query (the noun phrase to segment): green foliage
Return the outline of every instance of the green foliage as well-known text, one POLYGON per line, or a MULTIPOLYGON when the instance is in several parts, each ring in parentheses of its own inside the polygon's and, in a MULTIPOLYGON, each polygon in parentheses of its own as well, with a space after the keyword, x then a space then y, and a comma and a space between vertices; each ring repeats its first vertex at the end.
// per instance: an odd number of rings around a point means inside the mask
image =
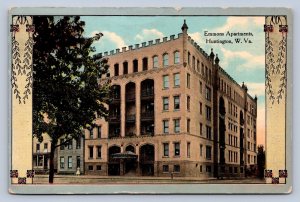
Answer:
POLYGON ((109 100, 109 82, 99 84, 99 78, 108 71, 107 59, 103 58, 95 59, 91 54, 96 51, 92 45, 94 41, 99 40, 102 35, 101 32, 94 37, 89 38, 83 37, 84 27, 85 23, 78 16, 72 17, 61 17, 58 20, 52 16, 38 16, 33 18, 35 27, 33 55, 33 132, 34 136, 42 140, 42 133, 47 133, 50 137, 54 148, 58 146, 58 139, 65 138, 67 142, 82 136, 84 128, 92 127, 96 116, 107 118, 108 112, 105 105, 109 100))

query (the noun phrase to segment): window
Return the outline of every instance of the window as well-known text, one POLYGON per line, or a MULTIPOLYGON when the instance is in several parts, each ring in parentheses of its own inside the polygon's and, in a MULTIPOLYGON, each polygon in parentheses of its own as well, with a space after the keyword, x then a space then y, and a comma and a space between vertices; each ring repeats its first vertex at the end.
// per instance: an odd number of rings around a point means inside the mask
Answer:
POLYGON ((187 88, 190 88, 190 75, 191 74, 187 73, 187 88))
POLYGON ((199 89, 201 95, 202 93, 202 83, 203 82, 199 81, 199 89))
POLYGON ((248 150, 250 150, 250 142, 248 140, 247 145, 248 150))
POLYGON ((88 168, 88 170, 92 171, 93 169, 93 165, 89 165, 88 168))
POLYGON ((169 155, 169 143, 163 143, 163 152, 164 150, 163 156, 168 157, 169 155))
POLYGON ((102 133, 101 135, 102 129, 101 131, 102 127, 103 126, 99 126, 97 127, 97 131, 98 135, 97 133, 99 139, 100 137, 101 139, 102 133))
POLYGON ((190 58, 191 56, 190 52, 188 52, 188 65, 190 65, 190 58))
POLYGON ((44 143, 44 152, 48 152, 48 143, 44 143))
POLYGON ((72 167, 72 156, 68 156, 68 168, 71 169, 72 167))
POLYGON ((206 146, 206 159, 210 160, 211 158, 211 146, 206 146))
POLYGON ((143 64, 143 71, 149 70, 148 69, 148 58, 144 57, 146 58, 143 58, 142 62, 143 62, 142 66, 143 64))
POLYGON ((60 157, 60 168, 63 169, 64 169, 64 157, 60 157))
POLYGON ((211 127, 210 126, 206 126, 206 138, 211 140, 212 139, 211 132, 211 127))
POLYGON ((158 56, 154 56, 153 59, 153 68, 158 68, 158 56))
POLYGON ((238 171, 237 167, 234 167, 234 173, 238 173, 238 171))
POLYGON ((188 142, 187 145, 187 157, 190 158, 190 142, 188 142))
POLYGON ((192 68, 195 69, 195 57, 193 55, 192 60, 192 68))
POLYGON ((36 152, 39 153, 40 151, 40 144, 36 144, 36 152))
POLYGON ((200 157, 204 156, 203 155, 203 146, 204 145, 200 144, 200 157))
POLYGON ((68 141, 68 148, 69 150, 72 149, 73 145, 72 143, 73 143, 72 139, 68 141))
POLYGON ((123 74, 128 74, 128 62, 126 61, 124 62, 123 63, 123 74))
POLYGON ((80 168, 80 164, 81 164, 80 160, 80 156, 77 156, 76 159, 76 168, 80 168))
POLYGON ((89 146, 89 158, 93 158, 93 146, 89 146))
POLYGON ((200 165, 200 172, 204 172, 202 170, 202 165, 200 165))
POLYGON ((80 137, 76 139, 76 149, 80 149, 81 147, 81 138, 80 137))
POLYGON ((190 119, 187 119, 187 133, 190 133, 190 119))
POLYGON ((202 103, 200 101, 200 108, 199 106, 200 110, 200 115, 202 115, 202 103))
POLYGON ((199 64, 200 64, 199 60, 197 60, 197 72, 200 73, 200 68, 199 64))
POLYGON ((181 143, 177 142, 175 143, 174 144, 174 155, 176 156, 180 156, 180 144, 181 143))
POLYGON ((200 136, 204 135, 203 134, 203 125, 204 124, 200 123, 200 136))
POLYGON ((189 112, 190 108, 190 96, 187 96, 187 109, 189 112))
POLYGON ((173 171, 176 172, 180 172, 180 165, 174 165, 173 171))
POLYGON ((175 75, 174 73, 174 87, 179 87, 180 85, 180 73, 176 73, 175 75))
POLYGON ((169 133, 169 121, 167 120, 163 120, 163 132, 165 133, 169 133))
POLYGON ((133 72, 138 72, 138 60, 136 59, 134 60, 133 61, 133 72))
POLYGON ((101 146, 97 146, 97 158, 101 158, 101 149, 102 147, 101 146))
POLYGON ((211 101, 211 89, 210 88, 206 86, 206 99, 209 101, 211 101))
POLYGON ((211 108, 208 106, 206 106, 206 119, 210 121, 211 119, 211 108))
POLYGON ((97 171, 101 170, 101 165, 97 165, 96 168, 96 170, 99 170, 97 171))
POLYGON ((89 128, 90 135, 90 139, 91 139, 95 138, 92 136, 94 136, 93 132, 93 128, 91 128, 90 130, 89 128))
POLYGON ((119 74, 119 64, 118 63, 114 65, 114 76, 118 76, 119 74))
POLYGON ((179 133, 180 131, 180 119, 174 119, 174 133, 179 133))
POLYGON ((163 55, 163 67, 165 67, 169 65, 169 58, 167 53, 163 55))
POLYGON ((256 164, 256 156, 254 156, 254 162, 252 163, 256 164))
POLYGON ((175 51, 174 54, 174 64, 179 64, 180 62, 180 56, 179 51, 175 51))
POLYGON ((60 150, 64 150, 64 143, 63 145, 64 140, 62 139, 60 139, 60 150))
POLYGON ((163 88, 165 89, 169 88, 169 76, 168 75, 164 75, 163 78, 163 88))
POLYGON ((178 96, 174 96, 174 110, 179 110, 180 108, 180 97, 178 96))
POLYGON ((250 155, 248 155, 248 164, 250 164, 250 155))
POLYGON ((169 110, 169 98, 167 97, 163 97, 163 110, 165 111, 169 110))
POLYGON ((163 172, 169 172, 169 165, 163 165, 163 172))

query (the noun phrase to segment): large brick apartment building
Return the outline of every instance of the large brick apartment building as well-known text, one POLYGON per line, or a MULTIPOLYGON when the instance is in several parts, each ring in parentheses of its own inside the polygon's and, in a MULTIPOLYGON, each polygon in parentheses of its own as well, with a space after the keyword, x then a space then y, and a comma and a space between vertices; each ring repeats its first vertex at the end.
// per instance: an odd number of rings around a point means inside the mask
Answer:
POLYGON ((111 79, 112 91, 112 102, 108 105, 110 113, 107 121, 100 118, 95 120, 98 127, 85 131, 85 174, 96 175, 135 175, 170 176, 171 172, 175 176, 200 177, 243 177, 249 169, 255 170, 256 160, 256 132, 257 98, 252 98, 247 92, 247 86, 239 84, 219 66, 219 58, 212 51, 209 55, 202 50, 187 33, 188 27, 185 21, 178 36, 164 37, 162 41, 158 40, 145 42, 113 51, 105 52, 103 56, 109 58, 110 74, 101 79, 111 79))

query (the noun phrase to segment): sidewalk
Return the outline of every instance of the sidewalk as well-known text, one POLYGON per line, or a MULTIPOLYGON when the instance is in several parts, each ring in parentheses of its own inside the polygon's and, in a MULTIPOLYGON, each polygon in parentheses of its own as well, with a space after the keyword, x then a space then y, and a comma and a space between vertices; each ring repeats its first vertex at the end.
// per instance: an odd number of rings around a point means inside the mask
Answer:
MULTIPOLYGON (((228 179, 207 178, 183 177, 176 177, 176 176, 171 179, 171 177, 164 177, 142 176, 137 177, 135 176, 105 176, 83 175, 79 176, 71 175, 54 175, 54 183, 61 184, 129 184, 153 184, 157 183, 161 184, 178 183, 183 184, 181 183, 187 184, 191 183, 212 184, 242 184, 244 183, 249 184, 255 184, 259 183, 260 184, 265 183, 264 180, 259 179, 255 178, 228 179)), ((44 184, 48 184, 48 175, 36 175, 33 180, 33 183, 44 184)))

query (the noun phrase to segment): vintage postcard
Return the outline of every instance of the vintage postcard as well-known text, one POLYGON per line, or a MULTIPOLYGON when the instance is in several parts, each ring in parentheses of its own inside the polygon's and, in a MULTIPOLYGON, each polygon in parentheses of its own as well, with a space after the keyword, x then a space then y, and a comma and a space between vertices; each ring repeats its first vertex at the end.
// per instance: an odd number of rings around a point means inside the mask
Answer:
POLYGON ((14 8, 9 11, 10 95, 10 158, 9 173, 10 177, 9 192, 13 194, 207 194, 235 194, 290 193, 292 189, 292 163, 291 134, 292 106, 292 14, 290 9, 281 8, 111 8, 14 8))

